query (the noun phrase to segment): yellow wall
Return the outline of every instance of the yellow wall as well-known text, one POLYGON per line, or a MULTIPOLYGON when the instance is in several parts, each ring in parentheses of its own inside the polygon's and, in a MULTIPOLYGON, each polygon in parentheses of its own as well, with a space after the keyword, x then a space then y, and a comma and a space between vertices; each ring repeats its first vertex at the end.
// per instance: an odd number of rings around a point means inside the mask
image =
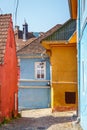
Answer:
POLYGON ((52 44, 52 42, 49 42, 49 45, 47 40, 47 45, 45 40, 44 42, 43 40, 42 45, 44 46, 48 49, 50 50, 48 51, 50 55, 48 56, 50 56, 50 60, 52 68, 52 79, 51 83, 52 81, 51 88, 51 106, 53 111, 59 111, 64 110, 77 109, 77 100, 78 102, 77 95, 77 56, 76 43, 73 43, 71 42, 67 44, 63 43, 57 43, 57 42, 52 44), (67 104, 65 101, 65 92, 76 92, 76 103, 74 104, 67 104))
POLYGON ((61 107, 68 107, 72 108, 72 107, 76 108, 77 106, 77 98, 76 100, 76 104, 66 104, 65 101, 65 92, 77 92, 77 61, 76 54, 77 56, 76 48, 76 44, 75 46, 71 45, 71 46, 66 45, 62 46, 64 45, 60 46, 55 46, 57 47, 53 46, 51 48, 51 53, 52 53, 50 58, 52 67, 52 99, 53 97, 52 103, 52 107, 54 110, 61 109, 61 107))

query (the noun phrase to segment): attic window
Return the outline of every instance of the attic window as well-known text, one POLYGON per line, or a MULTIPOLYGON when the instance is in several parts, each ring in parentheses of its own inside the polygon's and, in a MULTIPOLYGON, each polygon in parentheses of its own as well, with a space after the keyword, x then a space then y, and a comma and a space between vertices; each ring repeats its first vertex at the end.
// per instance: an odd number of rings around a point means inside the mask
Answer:
POLYGON ((75 104, 76 98, 76 92, 65 92, 65 100, 66 104, 75 104))

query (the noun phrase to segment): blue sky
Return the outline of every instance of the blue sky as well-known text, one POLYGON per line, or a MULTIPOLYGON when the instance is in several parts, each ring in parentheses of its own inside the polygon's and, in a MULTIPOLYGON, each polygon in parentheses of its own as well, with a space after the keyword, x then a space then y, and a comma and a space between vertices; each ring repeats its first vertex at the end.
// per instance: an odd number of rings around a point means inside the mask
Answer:
MULTIPOLYGON (((47 31, 57 24, 62 24, 67 21, 70 17, 69 13, 68 0, 19 0, 19 3, 17 11, 17 19, 16 24, 21 27, 19 28, 22 29, 22 26, 24 22, 24 18, 28 24, 28 30, 34 32, 45 32, 47 31)), ((1 13, 5 14, 8 13, 12 13, 12 15, 14 26, 15 24, 15 13, 17 0, 0 0, 0 15, 1 13)))

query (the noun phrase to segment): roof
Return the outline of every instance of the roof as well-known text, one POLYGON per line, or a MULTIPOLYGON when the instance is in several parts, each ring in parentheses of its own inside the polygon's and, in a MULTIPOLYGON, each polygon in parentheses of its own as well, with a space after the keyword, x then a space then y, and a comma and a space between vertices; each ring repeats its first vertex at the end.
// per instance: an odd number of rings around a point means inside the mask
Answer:
POLYGON ((37 39, 31 40, 31 39, 27 41, 28 45, 26 45, 21 49, 17 51, 17 55, 30 54, 40 54, 45 50, 40 43, 40 38, 35 38, 37 39))
POLYGON ((27 38, 25 42, 23 39, 23 31, 22 31, 18 29, 19 30, 15 30, 15 35, 16 45, 16 49, 17 51, 24 47, 26 45, 30 43, 37 38, 33 35, 33 33, 32 32, 28 32, 27 38))
POLYGON ((44 33, 40 36, 32 41, 31 42, 27 41, 28 44, 23 47, 23 48, 18 51, 17 50, 17 55, 23 55, 26 54, 24 55, 31 54, 40 54, 44 52, 45 50, 45 48, 41 45, 40 41, 44 38, 50 35, 54 32, 59 28, 61 27, 61 24, 58 24, 51 29, 45 33, 44 33))
POLYGON ((37 38, 31 38, 25 41, 22 40, 24 39, 16 39, 15 37, 16 41, 16 49, 17 51, 21 49, 25 46, 29 44, 34 40, 37 38))
POLYGON ((59 28, 50 35, 42 39, 43 41, 47 40, 45 41, 53 41, 64 40, 68 40, 73 34, 76 30, 76 20, 72 19, 70 19, 66 22, 59 28))
POLYGON ((6 44, 7 38, 8 29, 11 19, 11 14, 7 14, 3 15, 0 15, 0 64, 3 63, 5 51, 6 44))

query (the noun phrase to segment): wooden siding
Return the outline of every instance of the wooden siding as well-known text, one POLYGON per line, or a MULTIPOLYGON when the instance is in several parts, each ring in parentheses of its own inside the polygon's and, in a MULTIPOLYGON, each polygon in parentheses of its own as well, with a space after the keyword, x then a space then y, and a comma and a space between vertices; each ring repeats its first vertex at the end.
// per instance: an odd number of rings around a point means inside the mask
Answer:
POLYGON ((72 35, 75 31, 76 29, 76 20, 70 20, 67 22, 55 32, 51 35, 45 39, 44 40, 48 41, 61 40, 68 40, 72 35))

